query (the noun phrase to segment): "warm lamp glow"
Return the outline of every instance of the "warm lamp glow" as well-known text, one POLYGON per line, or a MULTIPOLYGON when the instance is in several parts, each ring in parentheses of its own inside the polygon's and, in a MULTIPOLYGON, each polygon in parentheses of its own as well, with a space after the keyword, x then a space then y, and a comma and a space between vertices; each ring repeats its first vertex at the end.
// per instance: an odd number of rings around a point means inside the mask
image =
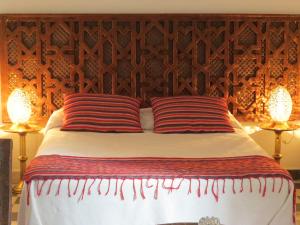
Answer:
POLYGON ((269 109, 270 115, 272 119, 275 123, 285 123, 288 121, 292 111, 292 101, 291 97, 289 93, 284 87, 280 86, 279 86, 271 92, 271 95, 269 101, 269 109))
POLYGON ((31 105, 30 100, 26 94, 22 89, 15 89, 11 94, 8 99, 7 104, 7 109, 9 117, 12 123, 17 124, 26 124, 30 118, 31 114, 31 105))

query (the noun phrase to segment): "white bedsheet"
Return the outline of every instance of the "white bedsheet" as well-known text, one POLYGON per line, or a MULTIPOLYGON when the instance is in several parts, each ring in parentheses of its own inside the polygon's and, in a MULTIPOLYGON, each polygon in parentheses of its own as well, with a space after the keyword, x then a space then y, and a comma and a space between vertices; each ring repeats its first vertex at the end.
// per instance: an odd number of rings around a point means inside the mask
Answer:
POLYGON ((236 129, 235 133, 189 134, 157 134, 149 131, 144 133, 106 133, 80 132, 60 131, 58 127, 48 131, 38 151, 37 155, 47 155, 54 154, 78 156, 105 157, 178 157, 189 158, 218 157, 233 156, 256 155, 267 155, 265 151, 258 145, 241 129, 236 129))
MULTIPOLYGON (((19 225, 151 225, 168 223, 195 222, 204 217, 215 217, 220 219, 221 224, 228 225, 292 225, 293 190, 288 194, 289 184, 285 180, 281 193, 268 191, 265 197, 258 193, 259 185, 258 180, 253 180, 253 192, 247 191, 239 192, 239 188, 234 195, 232 191, 232 180, 226 180, 226 194, 220 194, 220 198, 217 203, 210 191, 206 196, 203 192, 206 186, 206 180, 201 180, 201 198, 197 197, 196 191, 198 187, 198 182, 192 182, 192 193, 188 195, 189 182, 185 180, 182 184, 182 188, 171 193, 159 186, 159 196, 157 200, 153 199, 154 188, 145 189, 146 200, 139 197, 133 201, 132 181, 125 181, 123 188, 125 200, 121 201, 119 195, 115 196, 113 187, 107 196, 99 196, 95 189, 97 185, 92 186, 90 195, 86 194, 83 200, 78 201, 79 193, 71 197, 67 197, 67 180, 61 183, 60 195, 55 197, 55 194, 36 196, 36 182, 32 183, 30 191, 30 205, 26 206, 26 185, 23 190, 19 218, 19 225)), ((236 133, 218 134, 155 134, 151 132, 140 134, 119 134, 76 132, 64 132, 55 128, 48 131, 39 150, 38 155, 58 154, 63 155, 103 157, 176 157, 192 158, 256 155, 267 155, 242 129, 236 129, 236 133)), ((272 186, 274 180, 267 178, 267 188, 272 186)), ((54 191, 58 187, 59 181, 54 181, 52 185, 54 191)), ((244 189, 249 190, 249 182, 244 182, 244 189)), ((73 191, 77 182, 72 181, 70 186, 73 191)), ((240 181, 236 179, 236 187, 240 186, 240 181)), ((111 187, 115 186, 116 180, 112 180, 111 187)), ((79 189, 83 188, 83 182, 79 183, 79 189)), ((277 178, 275 183, 279 184, 281 179, 277 178)), ((101 186, 105 190, 106 180, 101 186)), ((91 184, 92 180, 88 180, 87 187, 91 184)), ((179 182, 179 179, 175 179, 175 184, 179 182)), ((154 185, 157 181, 150 180, 154 185)), ((212 188, 212 181, 208 189, 212 188)), ((274 190, 278 190, 277 184, 274 190)), ((136 181, 138 186, 140 181, 136 181)))

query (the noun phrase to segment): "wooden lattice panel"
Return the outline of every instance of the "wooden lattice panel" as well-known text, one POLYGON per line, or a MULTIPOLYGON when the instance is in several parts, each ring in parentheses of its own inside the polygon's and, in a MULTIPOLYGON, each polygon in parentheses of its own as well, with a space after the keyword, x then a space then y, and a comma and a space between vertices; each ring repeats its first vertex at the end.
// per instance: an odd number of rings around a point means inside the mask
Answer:
POLYGON ((237 116, 243 119, 258 119, 266 114, 266 101, 272 88, 279 84, 286 86, 292 95, 295 104, 294 111, 294 118, 300 114, 300 90, 299 59, 300 16, 236 15, 19 15, 1 15, 1 68, 2 100, 4 121, 8 121, 5 105, 9 93, 16 87, 23 87, 31 93, 34 109, 33 120, 45 121, 54 110, 62 106, 64 94, 76 92, 110 93, 133 96, 142 98, 146 107, 151 96, 189 95, 204 95, 223 96, 227 98, 230 110, 237 116))

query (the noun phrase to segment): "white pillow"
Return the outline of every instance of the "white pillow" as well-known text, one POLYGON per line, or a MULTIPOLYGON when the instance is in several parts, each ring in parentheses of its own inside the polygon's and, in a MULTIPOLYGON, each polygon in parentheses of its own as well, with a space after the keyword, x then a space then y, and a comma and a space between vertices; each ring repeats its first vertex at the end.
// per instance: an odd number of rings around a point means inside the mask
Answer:
MULTIPOLYGON (((140 114, 141 126, 143 130, 153 130, 154 128, 154 119, 153 115, 152 108, 144 108, 140 109, 140 114)), ((49 130, 53 128, 62 127, 63 123, 63 119, 64 113, 62 107, 61 109, 54 111, 50 117, 45 127, 44 132, 46 134, 48 130, 49 130)), ((242 126, 230 112, 228 112, 229 114, 230 120, 234 128, 239 128, 239 130, 242 126)))
POLYGON ((154 128, 154 119, 153 115, 152 108, 144 108, 140 109, 140 116, 141 126, 143 130, 153 130, 154 128))
POLYGON ((233 127, 234 128, 238 129, 242 129, 242 126, 240 122, 232 115, 230 111, 228 111, 229 116, 231 124, 233 127))
POLYGON ((59 109, 53 112, 48 120, 46 125, 44 129, 44 134, 46 134, 50 129, 58 127, 62 127, 63 123, 63 118, 64 114, 63 109, 62 107, 61 109, 59 109))

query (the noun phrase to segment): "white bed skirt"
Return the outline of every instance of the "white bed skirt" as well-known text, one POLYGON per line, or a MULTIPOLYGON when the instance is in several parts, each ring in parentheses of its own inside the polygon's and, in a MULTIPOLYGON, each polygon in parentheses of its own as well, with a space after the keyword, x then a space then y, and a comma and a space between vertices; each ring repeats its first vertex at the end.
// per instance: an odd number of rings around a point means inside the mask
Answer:
MULTIPOLYGON (((145 199, 142 199, 138 189, 137 199, 133 200, 134 195, 131 180, 126 180, 123 185, 124 200, 121 200, 120 195, 121 182, 118 183, 116 192, 116 179, 111 180, 109 192, 105 195, 108 188, 108 181, 102 180, 100 196, 97 190, 97 183, 101 180, 87 180, 85 191, 82 200, 81 196, 84 184, 83 180, 79 183, 77 193, 73 195, 78 181, 70 180, 71 197, 68 197, 68 180, 63 180, 58 193, 59 181, 53 181, 51 189, 51 193, 47 195, 47 188, 44 188, 40 196, 37 196, 37 181, 33 181, 30 188, 29 205, 27 203, 27 186, 23 189, 20 207, 19 220, 19 225, 152 225, 168 223, 196 222, 205 217, 217 217, 222 225, 293 225, 293 185, 284 180, 281 192, 279 193, 281 178, 276 178, 273 192, 273 178, 267 178, 266 194, 259 193, 260 182, 256 179, 252 179, 252 192, 250 192, 250 182, 245 179, 243 183, 243 190, 241 190, 241 181, 236 179, 233 191, 233 180, 226 178, 224 194, 223 192, 222 181, 220 181, 219 198, 217 202, 212 192, 213 180, 209 181, 208 186, 206 180, 200 180, 200 198, 198 194, 198 181, 193 179, 191 186, 188 180, 183 181, 180 189, 171 192, 162 186, 163 180, 159 180, 158 198, 154 199, 156 180, 149 180, 149 185, 153 188, 144 188, 145 199)), ((174 186, 179 183, 182 179, 174 179, 174 186)), ((140 187, 140 180, 135 180, 136 187, 140 187)), ((172 180, 165 180, 165 185, 169 186, 172 180)), ((261 179, 261 187, 266 179, 261 179)))

